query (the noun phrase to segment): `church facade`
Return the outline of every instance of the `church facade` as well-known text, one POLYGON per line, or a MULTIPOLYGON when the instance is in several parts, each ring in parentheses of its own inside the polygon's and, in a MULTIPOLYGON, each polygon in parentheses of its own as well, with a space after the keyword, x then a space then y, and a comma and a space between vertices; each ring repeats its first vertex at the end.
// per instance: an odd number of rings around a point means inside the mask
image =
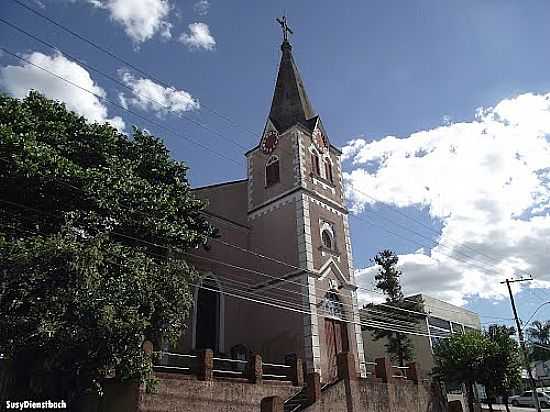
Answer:
POLYGON ((308 372, 318 372, 323 382, 333 382, 337 377, 336 354, 347 351, 353 353, 361 376, 366 376, 363 345, 354 275, 348 218, 342 181, 341 151, 331 144, 320 117, 313 109, 292 54, 292 46, 285 37, 280 49, 282 53, 271 108, 258 145, 247 152, 247 178, 194 189, 195 197, 208 201, 207 214, 212 224, 219 229, 219 237, 211 241, 209 249, 192 251, 190 261, 206 276, 195 292, 195 304, 185 332, 179 344, 178 351, 191 352, 208 348, 219 354, 245 358, 251 353, 259 353, 266 362, 282 362, 287 355, 292 354, 304 360, 308 372))

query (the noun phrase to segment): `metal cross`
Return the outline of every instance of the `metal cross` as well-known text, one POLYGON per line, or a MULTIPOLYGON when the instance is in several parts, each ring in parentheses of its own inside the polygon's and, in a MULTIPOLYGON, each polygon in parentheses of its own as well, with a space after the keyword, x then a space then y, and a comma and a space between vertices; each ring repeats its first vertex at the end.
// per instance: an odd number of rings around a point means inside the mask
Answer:
POLYGON ((283 38, 285 42, 288 41, 288 33, 293 34, 294 34, 292 30, 289 27, 287 23, 287 20, 286 15, 283 15, 282 18, 276 18, 276 20, 281 26, 281 28, 283 32, 283 38))

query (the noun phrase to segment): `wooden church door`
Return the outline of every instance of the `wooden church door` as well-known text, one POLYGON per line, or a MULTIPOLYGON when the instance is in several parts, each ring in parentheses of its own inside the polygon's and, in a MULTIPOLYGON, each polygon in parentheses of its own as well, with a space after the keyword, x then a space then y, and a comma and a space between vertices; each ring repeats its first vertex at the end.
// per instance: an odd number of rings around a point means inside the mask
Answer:
POLYGON ((327 374, 326 381, 327 383, 335 381, 338 377, 337 362, 337 354, 339 353, 349 351, 349 345, 346 324, 343 322, 338 320, 325 318, 325 330, 327 354, 327 374))

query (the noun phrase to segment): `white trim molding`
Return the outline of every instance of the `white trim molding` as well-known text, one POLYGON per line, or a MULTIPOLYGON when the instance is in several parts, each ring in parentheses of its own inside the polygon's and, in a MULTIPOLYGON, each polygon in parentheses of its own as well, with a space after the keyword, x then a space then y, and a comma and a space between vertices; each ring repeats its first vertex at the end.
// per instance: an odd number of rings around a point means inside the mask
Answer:
POLYGON ((352 283, 347 279, 345 277, 343 273, 337 264, 332 257, 325 262, 318 272, 319 280, 325 279, 330 273, 334 274, 334 275, 341 284, 344 289, 355 291, 358 287, 352 283))
POLYGON ((321 375, 321 358, 319 334, 315 277, 310 275, 313 268, 313 250, 311 240, 311 226, 309 206, 309 197, 304 193, 300 193, 296 201, 296 216, 298 243, 299 266, 308 270, 304 276, 306 283, 303 288, 303 301, 304 307, 308 308, 309 314, 304 314, 304 348, 306 367, 308 372, 317 372, 321 375))

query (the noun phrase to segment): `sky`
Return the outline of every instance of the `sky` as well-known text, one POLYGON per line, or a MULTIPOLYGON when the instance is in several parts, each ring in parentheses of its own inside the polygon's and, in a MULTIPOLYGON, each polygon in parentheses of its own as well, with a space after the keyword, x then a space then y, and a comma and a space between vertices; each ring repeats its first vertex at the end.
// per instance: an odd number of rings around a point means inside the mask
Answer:
MULTIPOLYGON (((0 89, 20 98, 33 88, 66 103, 68 107, 96 121, 107 121, 127 133, 134 124, 162 137, 175 158, 187 162, 193 187, 245 177, 244 152, 258 143, 269 110, 280 53, 281 32, 274 18, 286 12, 292 31, 293 52, 314 107, 321 116, 332 144, 342 148, 355 264, 361 288, 372 288, 374 271, 369 260, 381 249, 389 248, 399 253, 405 294, 423 292, 481 313, 483 323, 512 321, 506 287, 499 283, 507 277, 531 275, 536 279, 514 287, 520 317, 526 321, 537 307, 550 299, 550 51, 548 45, 550 4, 545 0, 520 1, 496 0, 377 0, 341 2, 285 1, 273 2, 202 0, 198 1, 154 0, 5 0, 0 3, 0 18, 49 44, 53 49, 0 22, 0 45, 26 61, 0 51, 0 89), (18 1, 110 51, 109 56, 21 6, 18 1), (73 86, 53 76, 51 72, 72 82, 73 86)), ((550 317, 549 305, 542 308, 533 319, 550 317)), ((365 301, 381 296, 362 291, 359 296, 365 301)))

